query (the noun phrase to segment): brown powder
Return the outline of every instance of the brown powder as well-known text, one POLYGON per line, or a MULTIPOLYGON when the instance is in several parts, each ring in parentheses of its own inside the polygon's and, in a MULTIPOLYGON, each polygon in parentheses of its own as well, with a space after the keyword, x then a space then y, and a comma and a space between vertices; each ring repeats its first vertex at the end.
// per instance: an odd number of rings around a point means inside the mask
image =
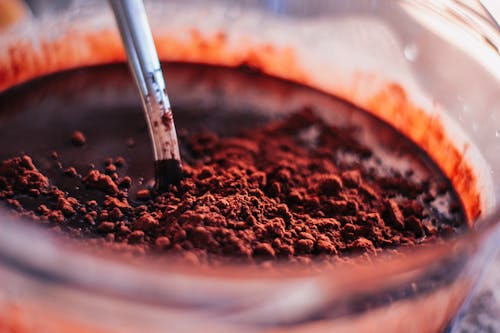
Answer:
POLYGON ((135 193, 128 193, 128 189, 135 180, 127 175, 119 175, 120 168, 127 163, 122 157, 106 160, 103 172, 95 169, 82 176, 73 166, 54 167, 53 173, 61 172, 77 183, 83 190, 71 195, 50 184, 47 176, 39 172, 27 155, 5 160, 0 166, 0 196, 16 213, 52 227, 56 226, 77 239, 105 239, 108 244, 130 244, 136 253, 161 253, 180 254, 194 262, 215 262, 227 257, 249 262, 281 259, 304 264, 315 258, 331 259, 354 254, 377 255, 382 249, 413 245, 437 239, 455 230, 454 226, 466 225, 460 203, 447 181, 439 173, 419 180, 409 172, 403 175, 355 138, 353 128, 336 128, 328 125, 310 110, 306 109, 285 119, 230 137, 220 137, 210 132, 196 133, 180 137, 185 144, 183 180, 160 195, 149 189, 142 189, 135 193), (437 201, 448 203, 437 208, 437 201))
POLYGON ((81 146, 85 144, 86 142, 86 138, 84 134, 80 131, 74 131, 72 134, 70 139, 72 143, 76 146, 81 146))

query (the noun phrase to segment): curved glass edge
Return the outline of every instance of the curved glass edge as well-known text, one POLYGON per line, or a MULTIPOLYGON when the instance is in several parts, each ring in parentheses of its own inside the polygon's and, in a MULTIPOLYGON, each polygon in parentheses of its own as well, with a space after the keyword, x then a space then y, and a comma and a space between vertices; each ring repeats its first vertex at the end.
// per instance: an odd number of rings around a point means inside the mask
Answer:
POLYGON ((475 1, 477 5, 485 11, 482 13, 476 8, 471 7, 471 5, 458 1, 452 2, 444 0, 402 0, 412 5, 423 7, 436 13, 444 18, 462 26, 467 27, 471 32, 475 34, 491 47, 500 55, 500 27, 497 20, 484 4, 480 1, 475 1))
MULTIPOLYGON (((310 271, 308 267, 296 268, 291 272, 284 265, 268 271, 253 267, 230 265, 215 268, 205 267, 196 268, 173 262, 159 267, 153 258, 137 262, 94 253, 88 253, 77 249, 77 243, 65 243, 45 230, 28 225, 3 221, 3 230, 0 234, 0 266, 44 283, 55 284, 71 289, 83 290, 87 293, 146 302, 169 307, 173 304, 189 304, 208 309, 215 303, 224 302, 232 303, 239 296, 246 300, 249 290, 260 295, 278 294, 292 286, 298 287, 306 281, 313 283, 313 288, 323 295, 317 299, 318 304, 344 299, 357 294, 359 299, 367 299, 372 295, 401 295, 402 289, 419 282, 419 294, 432 291, 442 286, 447 285, 460 278, 476 279, 482 267, 496 251, 500 237, 499 219, 491 217, 482 225, 479 233, 467 233, 443 242, 424 247, 402 249, 400 257, 393 257, 383 254, 369 262, 364 259, 353 259, 346 267, 341 264, 321 270, 310 271), (428 287, 428 276, 440 283, 428 287), (237 287, 243 284, 248 288, 243 291, 237 287), (226 290, 221 295, 219 290, 226 290), (335 279, 330 278, 335 273, 335 279)), ((402 296, 411 297, 411 293, 405 292, 402 296)))

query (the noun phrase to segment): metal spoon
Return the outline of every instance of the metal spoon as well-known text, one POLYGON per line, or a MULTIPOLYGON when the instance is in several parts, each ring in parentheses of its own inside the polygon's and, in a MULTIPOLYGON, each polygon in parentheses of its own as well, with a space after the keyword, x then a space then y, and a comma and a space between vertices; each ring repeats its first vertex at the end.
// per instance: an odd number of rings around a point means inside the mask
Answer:
POLYGON ((144 5, 142 0, 109 0, 116 19, 127 55, 129 65, 140 93, 144 111, 146 118, 153 147, 155 170, 155 186, 157 190, 165 190, 169 184, 175 184, 181 179, 182 169, 178 144, 171 107, 165 88, 165 82, 153 40, 144 5))

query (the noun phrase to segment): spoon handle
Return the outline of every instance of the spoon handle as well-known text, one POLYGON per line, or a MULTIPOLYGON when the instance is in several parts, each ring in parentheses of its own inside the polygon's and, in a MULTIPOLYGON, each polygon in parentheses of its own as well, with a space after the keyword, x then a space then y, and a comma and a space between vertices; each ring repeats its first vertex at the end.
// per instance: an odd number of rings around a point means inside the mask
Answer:
POLYGON ((171 183, 175 183, 180 179, 181 171, 180 155, 170 102, 165 90, 165 82, 149 25, 144 5, 142 0, 109 0, 114 13, 127 55, 128 61, 136 83, 139 89, 146 117, 153 146, 154 159, 156 168, 156 186, 160 189, 167 187, 171 183))

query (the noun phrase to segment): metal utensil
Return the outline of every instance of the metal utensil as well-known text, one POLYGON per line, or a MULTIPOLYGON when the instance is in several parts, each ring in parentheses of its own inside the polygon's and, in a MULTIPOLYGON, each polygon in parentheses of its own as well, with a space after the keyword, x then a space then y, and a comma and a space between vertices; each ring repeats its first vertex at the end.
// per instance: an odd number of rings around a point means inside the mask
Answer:
POLYGON ((181 179, 182 169, 178 144, 170 102, 165 90, 165 82, 149 25, 144 5, 142 0, 109 0, 111 4, 127 54, 128 62, 139 90, 153 146, 155 169, 155 187, 159 190, 164 190, 168 185, 177 183, 181 179))

